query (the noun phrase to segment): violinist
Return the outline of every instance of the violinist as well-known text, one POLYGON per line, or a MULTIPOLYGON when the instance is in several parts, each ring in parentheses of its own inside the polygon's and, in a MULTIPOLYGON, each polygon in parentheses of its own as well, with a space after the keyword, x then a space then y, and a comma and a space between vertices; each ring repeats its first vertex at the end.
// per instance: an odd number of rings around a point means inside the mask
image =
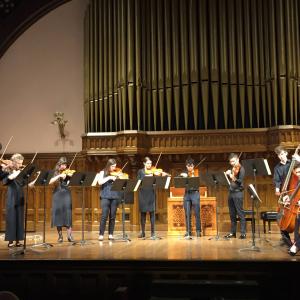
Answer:
POLYGON ((69 242, 74 242, 72 234, 72 201, 71 192, 68 186, 68 182, 72 173, 68 174, 67 161, 66 157, 60 157, 55 167, 54 176, 50 180, 49 184, 52 184, 56 183, 56 186, 53 192, 52 199, 52 218, 51 227, 56 226, 58 234, 58 242, 62 243, 63 241, 62 227, 66 227, 67 231, 67 238, 69 242))
POLYGON ((115 224, 116 214, 117 208, 120 202, 122 196, 121 192, 112 191, 111 189, 114 181, 121 175, 121 171, 117 172, 116 161, 115 159, 109 159, 104 169, 105 170, 100 171, 99 176, 98 183, 101 187, 100 197, 101 201, 101 205, 102 213, 100 222, 99 235, 99 241, 103 241, 107 218, 109 218, 108 235, 108 240, 114 240, 114 236, 113 236, 115 224))
MULTIPOLYGON (((283 147, 281 146, 277 146, 274 150, 280 160, 278 164, 275 166, 273 180, 275 188, 275 193, 276 197, 281 195, 281 191, 290 168, 292 160, 288 159, 288 154, 287 150, 283 147)), ((281 232, 281 238, 283 242, 286 246, 291 247, 292 243, 290 236, 288 232, 284 230, 280 230, 281 232)), ((300 160, 300 159, 299 155, 295 153, 292 158, 299 162, 300 160)))
MULTIPOLYGON (((196 228, 196 235, 197 237, 201 237, 201 232, 200 209, 200 197, 199 190, 190 190, 186 188, 185 190, 184 199, 184 205, 186 224, 186 232, 184 236, 184 237, 188 237, 192 236, 191 229, 191 208, 193 208, 195 216, 196 228)), ((183 171, 180 175, 184 177, 194 177, 198 176, 198 169, 196 170, 194 169, 195 165, 194 163, 194 159, 190 158, 188 158, 185 163, 186 167, 186 169, 184 173, 183 171)))
MULTIPOLYGON (((145 238, 146 215, 148 211, 150 215, 151 233, 151 239, 156 239, 155 230, 155 205, 156 197, 155 192, 153 186, 150 187, 141 187, 139 190, 139 207, 141 219, 141 232, 138 236, 138 238, 145 238)), ((152 167, 152 162, 149 157, 145 157, 143 161, 144 167, 138 171, 137 175, 137 179, 142 180, 146 176, 156 176, 160 174, 156 173, 157 169, 152 167)), ((163 172, 159 172, 163 177, 167 174, 163 172)))
POLYGON ((14 246, 14 240, 16 247, 20 247, 23 245, 19 242, 24 239, 24 197, 23 184, 14 179, 19 175, 21 166, 22 166, 24 158, 21 154, 17 153, 12 155, 10 162, 5 163, 1 162, 2 171, 2 175, 3 183, 8 186, 6 204, 6 225, 5 240, 8 241, 8 247, 11 248, 14 246))
MULTIPOLYGON (((295 217, 294 239, 294 243, 292 243, 289 249, 289 254, 292 256, 296 255, 300 248, 300 233, 299 235, 300 223, 299 213, 300 203, 300 198, 299 191, 296 191, 295 195, 293 192, 295 198, 291 199, 292 196, 286 195, 283 197, 284 205, 289 207, 292 203, 291 202, 292 200, 294 204, 295 202, 297 212, 298 212, 295 217)), ((300 184, 300 164, 298 161, 294 166, 293 170, 293 174, 296 178, 296 185, 294 188, 295 190, 298 184, 300 184)))
POLYGON ((245 216, 243 208, 243 189, 244 191, 243 182, 245 174, 245 168, 240 164, 238 155, 232 152, 229 156, 229 162, 232 168, 226 171, 225 174, 229 177, 230 181, 229 190, 228 201, 229 211, 231 223, 231 232, 224 237, 227 238, 236 238, 236 229, 237 225, 236 216, 240 217, 241 232, 240 239, 246 239, 246 223, 245 216))

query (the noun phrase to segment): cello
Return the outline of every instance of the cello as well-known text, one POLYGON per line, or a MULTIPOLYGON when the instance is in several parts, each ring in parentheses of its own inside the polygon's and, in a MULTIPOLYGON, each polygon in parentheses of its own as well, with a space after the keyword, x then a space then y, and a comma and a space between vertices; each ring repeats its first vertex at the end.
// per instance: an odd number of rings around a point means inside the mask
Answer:
POLYGON ((283 206, 283 210, 281 212, 281 217, 278 221, 279 226, 282 231, 286 231, 289 233, 293 232, 295 228, 295 224, 296 218, 299 212, 299 206, 298 202, 300 198, 300 191, 299 193, 300 187, 300 182, 297 176, 297 184, 295 189, 290 197, 290 203, 286 205, 283 206))

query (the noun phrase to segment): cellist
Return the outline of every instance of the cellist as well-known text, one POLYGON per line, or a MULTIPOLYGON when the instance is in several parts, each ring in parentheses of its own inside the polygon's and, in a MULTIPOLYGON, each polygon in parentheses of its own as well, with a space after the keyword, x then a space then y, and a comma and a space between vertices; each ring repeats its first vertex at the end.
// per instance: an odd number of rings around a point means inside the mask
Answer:
MULTIPOLYGON (((275 166, 273 180, 275 188, 275 194, 276 196, 280 196, 282 191, 282 189, 291 165, 291 160, 287 158, 288 154, 287 150, 283 147, 281 146, 277 146, 274 150, 280 160, 278 164, 275 166)), ((281 230, 282 241, 289 247, 291 247, 292 243, 290 236, 288 232, 284 230, 281 230)), ((296 152, 293 156, 293 157, 296 161, 300 161, 300 157, 296 152)))
POLYGON ((292 256, 296 255, 296 254, 300 248, 300 236, 299 232, 300 224, 299 212, 300 202, 300 164, 298 161, 294 166, 293 170, 293 174, 296 178, 296 180, 294 180, 294 185, 292 191, 292 196, 286 195, 283 197, 283 201, 285 206, 288 206, 289 211, 291 214, 291 223, 294 224, 294 242, 289 249, 289 254, 292 256))

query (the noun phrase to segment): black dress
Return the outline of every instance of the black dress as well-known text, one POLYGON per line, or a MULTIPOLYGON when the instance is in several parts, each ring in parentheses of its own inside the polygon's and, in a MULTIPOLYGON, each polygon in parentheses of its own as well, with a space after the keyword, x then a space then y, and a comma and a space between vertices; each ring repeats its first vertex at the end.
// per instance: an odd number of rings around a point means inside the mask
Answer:
POLYGON ((62 226, 71 227, 72 225, 72 203, 71 192, 67 184, 68 179, 62 180, 60 178, 58 186, 55 189, 53 193, 52 200, 52 222, 51 227, 58 226, 62 226))
POLYGON ((6 224, 5 241, 18 241, 24 239, 24 199, 23 184, 22 184, 16 180, 12 180, 8 179, 8 172, 6 175, 2 174, 3 178, 3 183, 8 186, 6 202, 6 224))
MULTIPOLYGON (((154 212, 155 208, 155 192, 153 188, 153 187, 142 188, 142 186, 139 190, 139 208, 140 212, 154 212)), ((140 169, 137 174, 137 179, 138 179, 142 180, 145 176, 145 169, 143 168, 144 169, 140 169)))

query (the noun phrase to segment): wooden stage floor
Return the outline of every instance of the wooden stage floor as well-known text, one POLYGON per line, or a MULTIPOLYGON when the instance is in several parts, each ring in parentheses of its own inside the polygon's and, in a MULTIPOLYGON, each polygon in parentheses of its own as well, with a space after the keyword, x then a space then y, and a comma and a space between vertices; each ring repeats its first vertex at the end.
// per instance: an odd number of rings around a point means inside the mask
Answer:
MULTIPOLYGON (((42 242, 41 233, 28 233, 27 248, 24 254, 15 254, 16 249, 8 249, 7 242, 3 241, 4 234, 0 235, 0 291, 7 290, 14 292, 21 300, 45 299, 132 299, 147 300, 188 299, 192 300, 225 299, 298 299, 298 277, 300 266, 300 253, 292 258, 287 252, 287 248, 280 244, 280 235, 276 233, 261 235, 260 239, 256 238, 256 245, 260 251, 251 251, 252 241, 249 233, 246 240, 233 239, 229 240, 216 240, 207 236, 188 240, 178 236, 167 236, 166 232, 157 232, 163 238, 159 240, 139 240, 136 232, 128 232, 131 242, 117 241, 108 241, 106 234, 104 242, 99 242, 97 232, 85 232, 85 240, 91 244, 81 245, 73 245, 65 240, 62 244, 57 244, 57 234, 52 231, 46 233, 46 241, 53 244, 52 248, 33 247, 35 243, 42 242)), ((81 232, 74 232, 74 237, 77 241, 81 240, 81 232)))
POLYGON ((252 236, 248 234, 246 240, 234 239, 226 240, 221 237, 226 233, 220 235, 221 239, 216 241, 215 236, 210 237, 206 236, 190 240, 186 240, 180 236, 169 236, 164 232, 158 232, 159 240, 152 240, 148 239, 144 240, 137 238, 138 233, 129 231, 128 235, 132 242, 128 242, 116 239, 122 237, 121 231, 115 233, 116 241, 109 241, 106 234, 103 242, 98 241, 98 236, 97 232, 86 232, 84 237, 87 244, 81 245, 81 232, 73 232, 74 239, 80 243, 73 245, 66 240, 66 233, 64 232, 64 243, 57 243, 57 234, 52 231, 46 233, 46 242, 50 243, 54 246, 48 249, 41 247, 35 247, 35 244, 42 243, 42 233, 27 233, 27 248, 24 255, 13 255, 19 248, 8 249, 7 244, 4 240, 4 235, 0 234, 0 260, 71 260, 148 260, 171 261, 175 260, 192 261, 300 261, 300 252, 296 256, 292 257, 287 253, 287 248, 283 246, 280 240, 280 235, 276 233, 270 234, 261 234, 260 238, 256 237, 255 244, 260 251, 252 251, 252 236))

